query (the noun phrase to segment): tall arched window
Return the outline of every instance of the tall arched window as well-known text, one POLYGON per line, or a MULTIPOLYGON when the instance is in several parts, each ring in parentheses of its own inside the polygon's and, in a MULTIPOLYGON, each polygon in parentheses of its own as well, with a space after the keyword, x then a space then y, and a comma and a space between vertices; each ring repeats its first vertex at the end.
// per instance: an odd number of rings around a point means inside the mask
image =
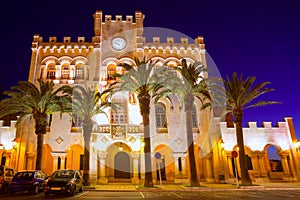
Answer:
POLYGON ((247 166, 248 170, 253 170, 252 160, 251 160, 250 156, 246 155, 247 166))
POLYGON ((113 99, 112 102, 115 103, 116 107, 117 107, 116 109, 112 109, 111 114, 111 123, 118 124, 126 124, 127 122, 127 107, 126 100, 124 99, 113 99))
POLYGON ((107 71, 107 80, 110 81, 115 80, 117 79, 113 76, 111 75, 116 74, 116 66, 114 64, 110 64, 109 66, 108 64, 107 71))
POLYGON ((198 128, 198 124, 197 115, 196 107, 197 106, 193 105, 192 116, 192 124, 193 128, 198 128))
POLYGON ((62 65, 61 75, 61 79, 69 79, 70 75, 70 69, 69 64, 66 63, 62 65))
POLYGON ((75 78, 78 79, 84 79, 84 64, 82 63, 80 63, 76 65, 76 73, 75 78))
POLYGON ((167 127, 166 120, 166 110, 164 105, 160 103, 155 105, 155 111, 156 123, 156 127, 159 128, 165 128, 167 127))
POLYGON ((47 79, 55 79, 56 77, 56 67, 54 63, 52 63, 48 65, 47 68, 47 79))

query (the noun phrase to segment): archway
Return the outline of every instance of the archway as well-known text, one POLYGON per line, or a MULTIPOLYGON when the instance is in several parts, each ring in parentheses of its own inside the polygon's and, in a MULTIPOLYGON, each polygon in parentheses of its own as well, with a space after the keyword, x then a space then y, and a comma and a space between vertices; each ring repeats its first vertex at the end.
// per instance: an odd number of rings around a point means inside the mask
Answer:
POLYGON ((130 177, 130 159, 129 155, 125 152, 121 151, 116 154, 114 158, 114 178, 119 179, 129 179, 130 177))
POLYGON ((268 173, 269 177, 271 181, 282 180, 283 180, 283 173, 282 162, 280 157, 278 154, 279 151, 281 151, 281 149, 275 145, 273 145, 269 144, 268 146, 267 144, 264 151, 266 152, 266 157, 265 157, 267 165, 268 173))

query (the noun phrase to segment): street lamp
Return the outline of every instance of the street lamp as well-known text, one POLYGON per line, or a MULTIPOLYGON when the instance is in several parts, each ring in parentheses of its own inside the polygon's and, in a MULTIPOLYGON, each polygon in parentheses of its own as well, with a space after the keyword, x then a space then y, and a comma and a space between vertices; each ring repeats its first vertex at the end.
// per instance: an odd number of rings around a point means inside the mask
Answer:
POLYGON ((296 149, 297 152, 300 152, 300 141, 298 141, 294 143, 294 145, 296 149))

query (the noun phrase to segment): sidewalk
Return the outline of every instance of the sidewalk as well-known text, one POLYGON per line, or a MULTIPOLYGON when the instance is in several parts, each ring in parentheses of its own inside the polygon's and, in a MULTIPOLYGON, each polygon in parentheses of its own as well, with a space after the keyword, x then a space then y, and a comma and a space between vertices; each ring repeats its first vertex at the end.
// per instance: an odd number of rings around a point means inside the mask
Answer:
POLYGON ((218 184, 200 183, 200 187, 190 187, 185 185, 179 184, 163 184, 161 188, 160 185, 157 185, 153 188, 144 188, 143 186, 126 183, 111 183, 102 185, 90 186, 84 186, 84 190, 87 191, 143 191, 169 191, 167 192, 176 191, 210 191, 217 190, 215 191, 226 190, 300 190, 300 182, 278 182, 274 183, 262 183, 256 184, 252 186, 241 186, 237 187, 236 185, 230 184, 218 184))

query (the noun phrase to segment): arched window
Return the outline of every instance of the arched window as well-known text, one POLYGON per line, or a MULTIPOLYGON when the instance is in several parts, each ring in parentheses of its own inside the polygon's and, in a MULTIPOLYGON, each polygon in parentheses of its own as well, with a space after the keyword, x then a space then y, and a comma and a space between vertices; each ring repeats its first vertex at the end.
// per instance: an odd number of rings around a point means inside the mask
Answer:
POLYGON ((174 77, 177 77, 178 75, 178 73, 175 69, 174 71, 174 67, 178 66, 176 64, 176 62, 172 61, 171 60, 168 64, 168 71, 172 74, 173 74, 174 77))
POLYGON ((113 109, 112 108, 111 115, 111 123, 118 124, 126 124, 127 122, 127 105, 125 99, 113 99, 112 102, 115 103, 115 104, 117 108, 113 109))
POLYGON ((108 64, 107 71, 107 80, 110 81, 116 80, 116 78, 111 75, 116 74, 116 66, 114 64, 110 64, 109 66, 108 64))
POLYGON ((253 167, 251 158, 247 155, 246 154, 246 158, 248 170, 253 170, 253 167))
POLYGON ((69 79, 70 75, 70 69, 69 64, 66 63, 62 65, 61 75, 61 79, 69 79))
POLYGON ((156 123, 156 127, 159 128, 165 128, 167 127, 166 120, 166 110, 164 105, 159 103, 155 105, 155 111, 156 123))
POLYGON ((194 128, 198 128, 198 124, 197 115, 196 107, 197 106, 193 105, 192 116, 192 127, 194 128))
POLYGON ((47 68, 47 79, 55 79, 56 77, 56 67, 54 63, 52 63, 48 65, 47 68))
POLYGON ((83 121, 79 116, 78 118, 78 114, 77 116, 74 112, 72 115, 73 115, 72 123, 72 127, 82 127, 83 121))
POLYGON ((84 64, 82 63, 80 63, 76 65, 76 73, 75 78, 78 79, 84 79, 84 64))

